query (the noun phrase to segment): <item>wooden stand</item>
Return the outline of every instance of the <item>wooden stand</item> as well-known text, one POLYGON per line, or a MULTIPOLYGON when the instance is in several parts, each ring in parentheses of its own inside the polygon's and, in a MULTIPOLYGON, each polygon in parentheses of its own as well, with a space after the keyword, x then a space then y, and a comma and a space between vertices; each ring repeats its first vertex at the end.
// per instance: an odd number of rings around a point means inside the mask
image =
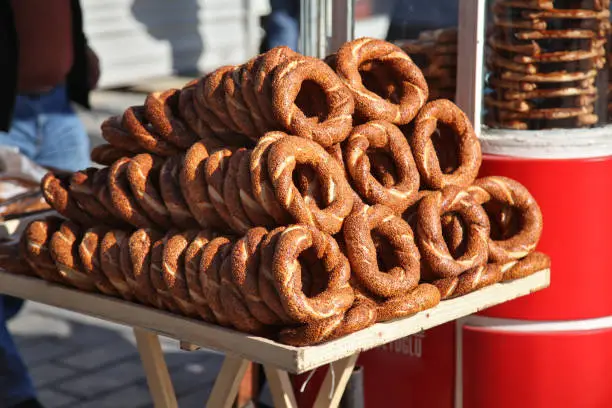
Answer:
POLYGON ((379 324, 342 338, 321 345, 309 347, 294 347, 281 344, 268 339, 252 336, 133 303, 96 294, 87 293, 46 282, 36 278, 14 275, 0 271, 0 293, 15 296, 85 314, 129 326, 133 328, 155 408, 177 408, 177 401, 159 341, 158 334, 179 340, 182 349, 193 350, 202 347, 218 350, 227 354, 206 406, 212 408, 233 406, 242 379, 250 362, 262 364, 277 408, 296 408, 297 404, 291 383, 289 373, 299 374, 327 364, 331 365, 315 403, 315 407, 337 407, 339 403, 360 352, 367 350, 471 314, 488 307, 514 299, 549 286, 550 280, 550 270, 544 270, 520 280, 496 284, 459 298, 443 301, 438 306, 407 318, 379 324))

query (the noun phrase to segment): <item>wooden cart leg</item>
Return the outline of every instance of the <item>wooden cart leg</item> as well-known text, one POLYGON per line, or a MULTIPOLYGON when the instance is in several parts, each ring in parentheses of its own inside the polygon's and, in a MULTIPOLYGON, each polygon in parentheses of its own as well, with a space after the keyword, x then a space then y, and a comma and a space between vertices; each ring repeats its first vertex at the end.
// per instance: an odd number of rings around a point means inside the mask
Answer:
POLYGON ((248 367, 249 361, 241 358, 236 357, 226 356, 207 403, 206 408, 231 408, 236 398, 240 384, 248 367))
POLYGON ((317 396, 317 398, 314 404, 314 408, 337 408, 345 390, 358 358, 359 352, 353 355, 332 363, 317 396))
POLYGON ((134 328, 134 332, 140 357, 145 371, 148 385, 155 408, 178 408, 177 400, 170 377, 158 336, 151 332, 142 329, 134 328))
POLYGON ((290 379, 288 373, 285 371, 272 366, 264 365, 265 374, 270 388, 275 408, 297 408, 297 403, 290 379))

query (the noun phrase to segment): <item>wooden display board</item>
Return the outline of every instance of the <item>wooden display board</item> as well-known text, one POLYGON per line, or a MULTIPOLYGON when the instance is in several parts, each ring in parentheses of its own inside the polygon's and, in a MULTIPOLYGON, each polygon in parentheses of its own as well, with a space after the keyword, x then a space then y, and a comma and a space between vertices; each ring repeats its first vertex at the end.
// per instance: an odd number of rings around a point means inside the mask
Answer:
POLYGON ((525 278, 493 285, 459 298, 442 301, 438 306, 410 317, 378 324, 348 336, 320 345, 308 347, 294 347, 281 344, 268 339, 249 335, 122 300, 101 295, 88 293, 54 284, 36 278, 14 275, 0 270, 0 293, 19 297, 81 313, 128 326, 133 328, 155 407, 177 408, 176 399, 160 346, 158 335, 180 340, 182 348, 187 349, 192 345, 213 349, 225 353, 226 357, 206 407, 231 407, 249 361, 262 364, 271 389, 276 407, 297 407, 288 373, 299 374, 327 364, 332 364, 317 399, 316 407, 337 407, 360 352, 367 350, 474 313, 491 306, 502 303, 547 287, 550 283, 550 270, 544 270, 525 278))

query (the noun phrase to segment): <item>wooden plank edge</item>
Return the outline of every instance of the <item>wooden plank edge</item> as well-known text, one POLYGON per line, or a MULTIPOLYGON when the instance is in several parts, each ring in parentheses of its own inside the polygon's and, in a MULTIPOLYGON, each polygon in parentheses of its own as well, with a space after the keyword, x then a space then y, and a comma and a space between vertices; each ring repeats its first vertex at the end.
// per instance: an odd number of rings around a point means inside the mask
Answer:
POLYGON ((498 304, 521 297, 550 286, 550 270, 546 269, 524 278, 512 281, 496 284, 458 298, 443 301, 438 306, 409 317, 389 322, 379 323, 369 328, 321 345, 301 348, 298 357, 298 373, 302 373, 356 353, 368 350, 393 341, 469 315, 498 304))
POLYGON ((369 328, 334 341, 315 346, 298 348, 281 344, 268 339, 252 336, 221 327, 190 319, 148 307, 98 294, 88 293, 54 284, 35 278, 16 275, 0 271, 0 293, 11 295, 89 315, 113 322, 147 330, 161 335, 215 350, 262 364, 274 365, 289 372, 299 374, 359 352, 367 350, 479 311, 486 308, 526 295, 549 286, 550 282, 550 270, 544 270, 525 278, 504 283, 499 283, 461 297, 444 301, 434 308, 419 313, 413 316, 386 323, 379 323, 369 328), (153 321, 157 327, 150 327, 153 321))
POLYGON ((270 364, 291 372, 296 372, 299 353, 297 348, 281 344, 268 339, 252 336, 229 329, 176 315, 138 304, 93 293, 89 293, 47 282, 37 278, 15 275, 0 270, 0 293, 6 294, 89 315, 95 317, 136 328, 147 330, 169 338, 216 350, 232 356, 243 358, 255 362, 270 364))

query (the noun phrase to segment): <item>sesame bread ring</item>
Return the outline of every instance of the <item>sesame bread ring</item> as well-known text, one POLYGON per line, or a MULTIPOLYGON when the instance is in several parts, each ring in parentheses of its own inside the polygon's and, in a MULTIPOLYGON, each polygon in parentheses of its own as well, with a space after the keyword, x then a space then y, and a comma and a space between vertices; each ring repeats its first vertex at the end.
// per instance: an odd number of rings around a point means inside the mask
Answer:
POLYGON ((149 154, 140 154, 130 159, 127 166, 126 175, 134 199, 143 210, 146 215, 150 219, 157 225, 163 229, 169 229, 172 225, 172 220, 159 191, 159 173, 164 161, 156 156, 149 154))
POLYGON ((35 220, 28 224, 21 237, 22 243, 20 248, 26 261, 36 274, 44 280, 57 283, 66 284, 66 280, 59 274, 54 261, 50 253, 50 241, 53 234, 58 231, 61 225, 64 220, 58 217, 47 217, 43 219, 35 220))
POLYGON ((202 252, 199 273, 203 295, 208 305, 212 311, 218 324, 222 326, 230 326, 230 319, 221 302, 220 293, 220 289, 221 279, 219 274, 222 263, 229 256, 232 247, 232 243, 227 237, 218 237, 211 240, 204 248, 202 252))
POLYGON ((184 159, 184 155, 177 155, 167 159, 161 168, 159 177, 160 183, 160 192, 165 205, 169 212, 174 225, 180 229, 185 230, 192 228, 198 224, 189 209, 181 190, 179 176, 182 170, 182 164, 184 159))
POLYGON ((549 255, 539 252, 532 252, 525 257, 519 260, 514 260, 501 265, 501 272, 503 275, 502 281, 506 281, 523 278, 539 271, 550 268, 551 262, 549 255))
POLYGON ((466 115, 451 101, 441 99, 427 103, 420 111, 414 122, 414 128, 410 142, 415 161, 421 176, 422 184, 432 189, 441 189, 448 185, 455 185, 461 187, 466 187, 474 181, 478 173, 482 159, 480 144, 475 134, 472 126, 466 115), (446 173, 441 169, 440 162, 432 138, 438 128, 440 123, 451 130, 457 139, 457 147, 459 158, 459 166, 450 173, 446 173))
POLYGON ((109 144, 104 144, 96 146, 92 149, 90 157, 92 161, 98 164, 105 166, 110 166, 117 160, 124 157, 130 157, 136 154, 127 150, 119 148, 109 144))
POLYGON ((48 204, 60 214, 65 217, 74 221, 83 226, 91 226, 97 223, 92 216, 81 209, 69 191, 69 180, 61 176, 57 176, 50 171, 43 178, 41 182, 41 189, 44 197, 48 204))
POLYGON ((374 295, 387 298, 411 291, 417 286, 420 278, 420 257, 412 230, 408 224, 401 218, 395 215, 389 208, 382 205, 356 207, 346 221, 343 230, 345 248, 353 273, 363 287, 374 295), (389 262, 385 262, 386 271, 380 271, 377 260, 383 255, 380 251, 391 251, 387 254, 389 262), (383 245, 377 250, 376 243, 372 238, 373 234, 383 245))
POLYGON ((119 262, 120 270, 127 284, 137 301, 144 305, 155 305, 155 292, 146 293, 145 288, 137 283, 134 272, 134 265, 133 265, 129 242, 133 236, 129 235, 121 242, 119 250, 119 262))
MULTIPOLYGON (((240 82, 244 104, 250 112, 251 118, 260 136, 264 135, 267 131, 272 130, 274 124, 267 121, 266 117, 262 113, 263 106, 260 106, 255 91, 255 86, 254 79, 255 71, 259 66, 259 62, 263 57, 261 54, 260 56, 253 58, 243 65, 243 67, 240 73, 240 82)), ((270 110, 270 118, 272 114, 270 110)))
POLYGON ((244 101, 242 87, 240 78, 244 69, 243 66, 235 66, 225 73, 222 79, 222 86, 224 94, 225 103, 229 116, 240 132, 245 135, 250 139, 255 141, 264 134, 265 129, 258 129, 253 120, 250 112, 244 101))
POLYGON ((448 186, 444 190, 432 192, 424 197, 418 206, 417 223, 417 240, 423 262, 425 262, 432 275, 439 278, 455 277, 470 269, 486 264, 488 253, 487 241, 490 233, 490 226, 489 219, 483 207, 476 203, 467 191, 455 186, 448 186), (450 252, 444 239, 442 230, 441 217, 448 213, 455 213, 461 217, 466 229, 466 247, 465 252, 455 259, 450 252))
POLYGON ((69 193, 78 203, 80 207, 98 221, 110 225, 120 225, 121 221, 116 219, 98 200, 95 195, 93 189, 93 179, 98 170, 94 168, 89 168, 84 170, 78 171, 72 174, 69 184, 69 193))
POLYGON ((185 273, 184 260, 184 254, 189 244, 197 235, 197 231, 191 231, 171 233, 166 234, 163 252, 162 267, 162 273, 165 284, 176 303, 186 316, 195 317, 198 315, 189 295, 185 273))
POLYGON ((271 129, 278 129, 278 123, 273 112, 272 104, 273 96, 273 73, 277 67, 289 59, 300 56, 288 47, 284 46, 278 46, 259 56, 256 60, 252 68, 252 73, 254 88, 254 93, 257 99, 261 112, 271 129))
POLYGON ((160 238, 152 243, 150 253, 150 259, 149 276, 151 284, 156 294, 164 309, 176 314, 182 315, 183 311, 175 301, 170 292, 165 282, 162 268, 165 243, 167 240, 168 234, 171 234, 175 231, 170 231, 165 236, 157 237, 155 238, 160 238))
POLYGON ((281 301, 288 315, 297 322, 306 323, 312 322, 343 313, 350 307, 354 299, 353 290, 349 284, 350 272, 349 262, 341 252, 336 241, 330 236, 312 227, 304 225, 292 225, 281 232, 278 238, 272 264, 272 276, 281 301), (323 290, 309 297, 303 292, 301 276, 303 272, 299 260, 302 253, 309 250, 314 254, 322 267, 321 271, 325 273, 326 281, 323 290))
POLYGON ((259 203, 255 198, 253 191, 250 167, 251 159, 253 152, 252 150, 246 150, 240 162, 236 181, 239 192, 239 196, 242 207, 252 225, 270 227, 276 225, 274 220, 259 203))
POLYGON ((275 287, 274 282, 274 277, 272 271, 272 265, 279 236, 287 227, 278 227, 267 234, 262 241, 260 247, 260 251, 261 259, 258 274, 258 288, 260 295, 264 302, 271 311, 280 318, 283 323, 288 324, 297 323, 290 318, 281 302, 278 292, 275 287))
POLYGON ((490 261, 504 263, 509 261, 523 258, 534 251, 542 233, 543 223, 542 213, 536 201, 526 188, 518 182, 508 178, 499 176, 480 178, 471 186, 467 190, 478 204, 485 205, 491 201, 500 203, 518 212, 520 219, 519 223, 520 229, 510 237, 498 239, 490 237, 488 243, 490 261))
POLYGON ((336 73, 353 94, 355 101, 355 113, 366 120, 385 120, 395 124, 402 125, 409 123, 423 106, 428 98, 428 87, 421 71, 413 62, 409 56, 398 47, 388 42, 371 38, 361 38, 344 44, 337 52, 336 73), (399 95, 399 103, 394 103, 365 88, 359 69, 361 65, 370 61, 375 61, 381 65, 388 66, 396 77, 396 82, 401 85, 397 91, 399 95))
POLYGON ((354 128, 346 143, 345 150, 345 161, 352 185, 363 199, 369 204, 383 204, 392 209, 395 213, 400 214, 416 200, 420 182, 420 178, 409 145, 401 131, 392 124, 382 121, 373 121, 354 128), (370 160, 368 155, 375 152, 382 153, 389 157, 392 163, 390 168, 395 170, 396 177, 392 177, 395 183, 391 186, 385 186, 378 181, 372 173, 370 160))
POLYGON ((186 152, 180 174, 179 179, 182 194, 191 213, 201 227, 206 228, 213 227, 223 229, 227 229, 227 224, 219 216, 209 196, 206 178, 206 162, 209 156, 209 151, 203 142, 196 143, 186 152))
POLYGON ((186 122, 189 127, 208 148, 217 148, 223 144, 216 136, 213 130, 205 118, 200 116, 194 105, 195 95, 195 85, 190 85, 183 88, 180 93, 179 100, 179 112, 182 119, 186 122))
POLYGON ((296 347, 301 347, 310 346, 322 343, 328 340, 336 330, 339 330, 346 315, 342 313, 333 315, 327 318, 315 321, 314 322, 293 327, 285 327, 280 330, 278 339, 280 343, 286 344, 296 347))
POLYGON ((151 282, 150 274, 151 256, 151 252, 154 242, 162 239, 162 235, 150 229, 139 229, 131 234, 127 242, 129 259, 131 267, 126 280, 131 289, 142 293, 146 298, 146 303, 163 310, 165 306, 162 300, 158 295, 151 282))
POLYGON ((97 292, 97 289, 92 278, 84 272, 81 263, 78 250, 80 241, 82 237, 82 231, 76 224, 70 221, 65 221, 60 227, 52 236, 49 245, 49 252, 57 267, 58 272, 66 283, 81 290, 91 292, 97 292))
POLYGON ((340 166, 321 146, 309 140, 293 136, 287 136, 274 143, 270 148, 267 158, 268 173, 272 183, 277 200, 296 222, 311 225, 327 233, 334 234, 340 231, 345 217, 350 213, 353 203, 353 194, 340 166), (314 201, 306 202, 293 182, 293 174, 297 165, 309 167, 315 170, 327 206, 321 210, 314 201))
POLYGON ((223 86, 224 76, 232 71, 235 66, 231 65, 227 65, 218 68, 214 71, 200 80, 196 86, 196 92, 201 96, 205 106, 212 111, 225 127, 236 133, 241 133, 241 130, 232 119, 229 113, 225 97, 225 91, 223 86))
POLYGON ((106 228, 98 226, 87 230, 84 234, 78 248, 79 257, 83 268, 83 272, 91 278, 99 291, 106 295, 117 297, 120 295, 116 288, 110 282, 106 276, 102 271, 100 259, 100 248, 103 237, 108 231, 106 228))
POLYGON ((261 259, 261 243, 267 232, 265 228, 256 227, 251 229, 240 239, 234 244, 231 255, 232 269, 232 282, 239 291, 250 314, 258 321, 266 325, 276 325, 281 323, 279 318, 266 304, 263 299, 259 289, 259 270, 261 259))
POLYGON ((130 225, 124 221, 120 213, 113 205, 109 188, 108 187, 108 180, 110 168, 108 166, 100 169, 94 174, 92 182, 92 191, 100 204, 104 206, 107 211, 113 216, 113 219, 119 221, 119 227, 124 228, 130 228, 130 225))
POLYGON ((227 204, 224 198, 224 186, 229 168, 229 164, 232 153, 229 149, 223 149, 215 152, 207 159, 205 172, 208 189, 208 193, 214 207, 219 215, 232 230, 241 233, 246 232, 249 228, 249 224, 245 223, 241 218, 232 216, 229 211, 227 204))
POLYGON ((102 272, 111 284, 117 291, 123 299, 130 301, 134 299, 134 294, 129 286, 121 269, 120 261, 121 247, 129 237, 127 233, 121 230, 109 230, 102 238, 99 248, 100 265, 102 272))
POLYGON ((247 306, 245 300, 234 283, 232 277, 232 258, 231 255, 225 258, 219 271, 220 281, 220 299, 223 307, 232 325, 238 330, 243 332, 261 335, 265 334, 266 330, 265 326, 252 315, 247 306))
POLYGON ((156 226, 154 222, 149 218, 145 214, 135 198, 130 186, 128 179, 127 172, 130 161, 130 158, 123 158, 114 163, 110 168, 108 176, 108 180, 107 184, 112 204, 115 209, 124 221, 133 226, 140 228, 148 228, 156 226))
POLYGON ((334 73, 332 69, 322 61, 314 58, 301 57, 289 60, 278 66, 274 72, 272 87, 272 108, 275 118, 282 127, 292 134, 315 141, 324 147, 328 147, 346 139, 352 127, 352 116, 354 109, 354 101, 350 91, 334 73), (295 101, 306 83, 315 83, 325 96, 324 111, 314 120, 305 113, 306 106, 298 106, 295 101))
POLYGON ((335 315, 327 319, 304 325, 282 329, 279 334, 279 342, 290 345, 297 347, 309 346, 333 340, 353 333, 371 326, 376 322, 376 304, 368 299, 361 298, 355 300, 352 306, 345 314, 335 315))
POLYGON ((145 151, 162 156, 170 156, 179 153, 180 149, 175 145, 163 139, 148 121, 146 117, 145 106, 132 106, 125 110, 121 123, 122 126, 131 136, 145 151))
POLYGON ((440 292, 442 300, 462 296, 498 282, 503 278, 502 269, 500 264, 484 264, 467 271, 456 277, 444 278, 433 281, 432 284, 437 287, 440 292))
POLYGON ((134 137, 130 134, 131 133, 122 127, 122 116, 111 116, 101 124, 101 135, 109 144, 115 148, 134 154, 138 154, 146 151, 144 147, 140 145, 134 137))
POLYGON ((247 230, 255 226, 248 217, 242 203, 240 192, 238 185, 238 180, 241 163, 248 149, 241 148, 235 151, 234 151, 227 164, 228 167, 223 182, 223 199, 229 214, 234 220, 234 224, 243 226, 247 229, 238 232, 246 234, 247 230))
POLYGON ((211 230, 201 230, 189 244, 185 251, 184 256, 185 275, 189 296, 197 312, 201 319, 207 322, 215 322, 215 317, 204 296, 200 280, 200 269, 201 259, 204 248, 215 235, 211 230))
POLYGON ((409 293, 382 300, 377 301, 377 322, 383 322, 399 318, 407 317, 415 314, 421 311, 429 309, 440 303, 440 293, 434 285, 425 283, 419 285, 409 293))
POLYGON ((260 139, 251 154, 250 169, 253 195, 262 208, 271 216, 278 225, 285 225, 291 222, 291 216, 281 205, 277 199, 269 175, 267 166, 270 147, 277 141, 288 136, 282 132, 268 132, 264 137, 260 139))
POLYGON ((148 94, 145 100, 145 114, 147 119, 162 138, 181 149, 187 149, 198 140, 197 136, 189 127, 185 122, 178 117, 179 101, 181 91, 177 89, 170 89, 163 92, 155 92, 148 94))

